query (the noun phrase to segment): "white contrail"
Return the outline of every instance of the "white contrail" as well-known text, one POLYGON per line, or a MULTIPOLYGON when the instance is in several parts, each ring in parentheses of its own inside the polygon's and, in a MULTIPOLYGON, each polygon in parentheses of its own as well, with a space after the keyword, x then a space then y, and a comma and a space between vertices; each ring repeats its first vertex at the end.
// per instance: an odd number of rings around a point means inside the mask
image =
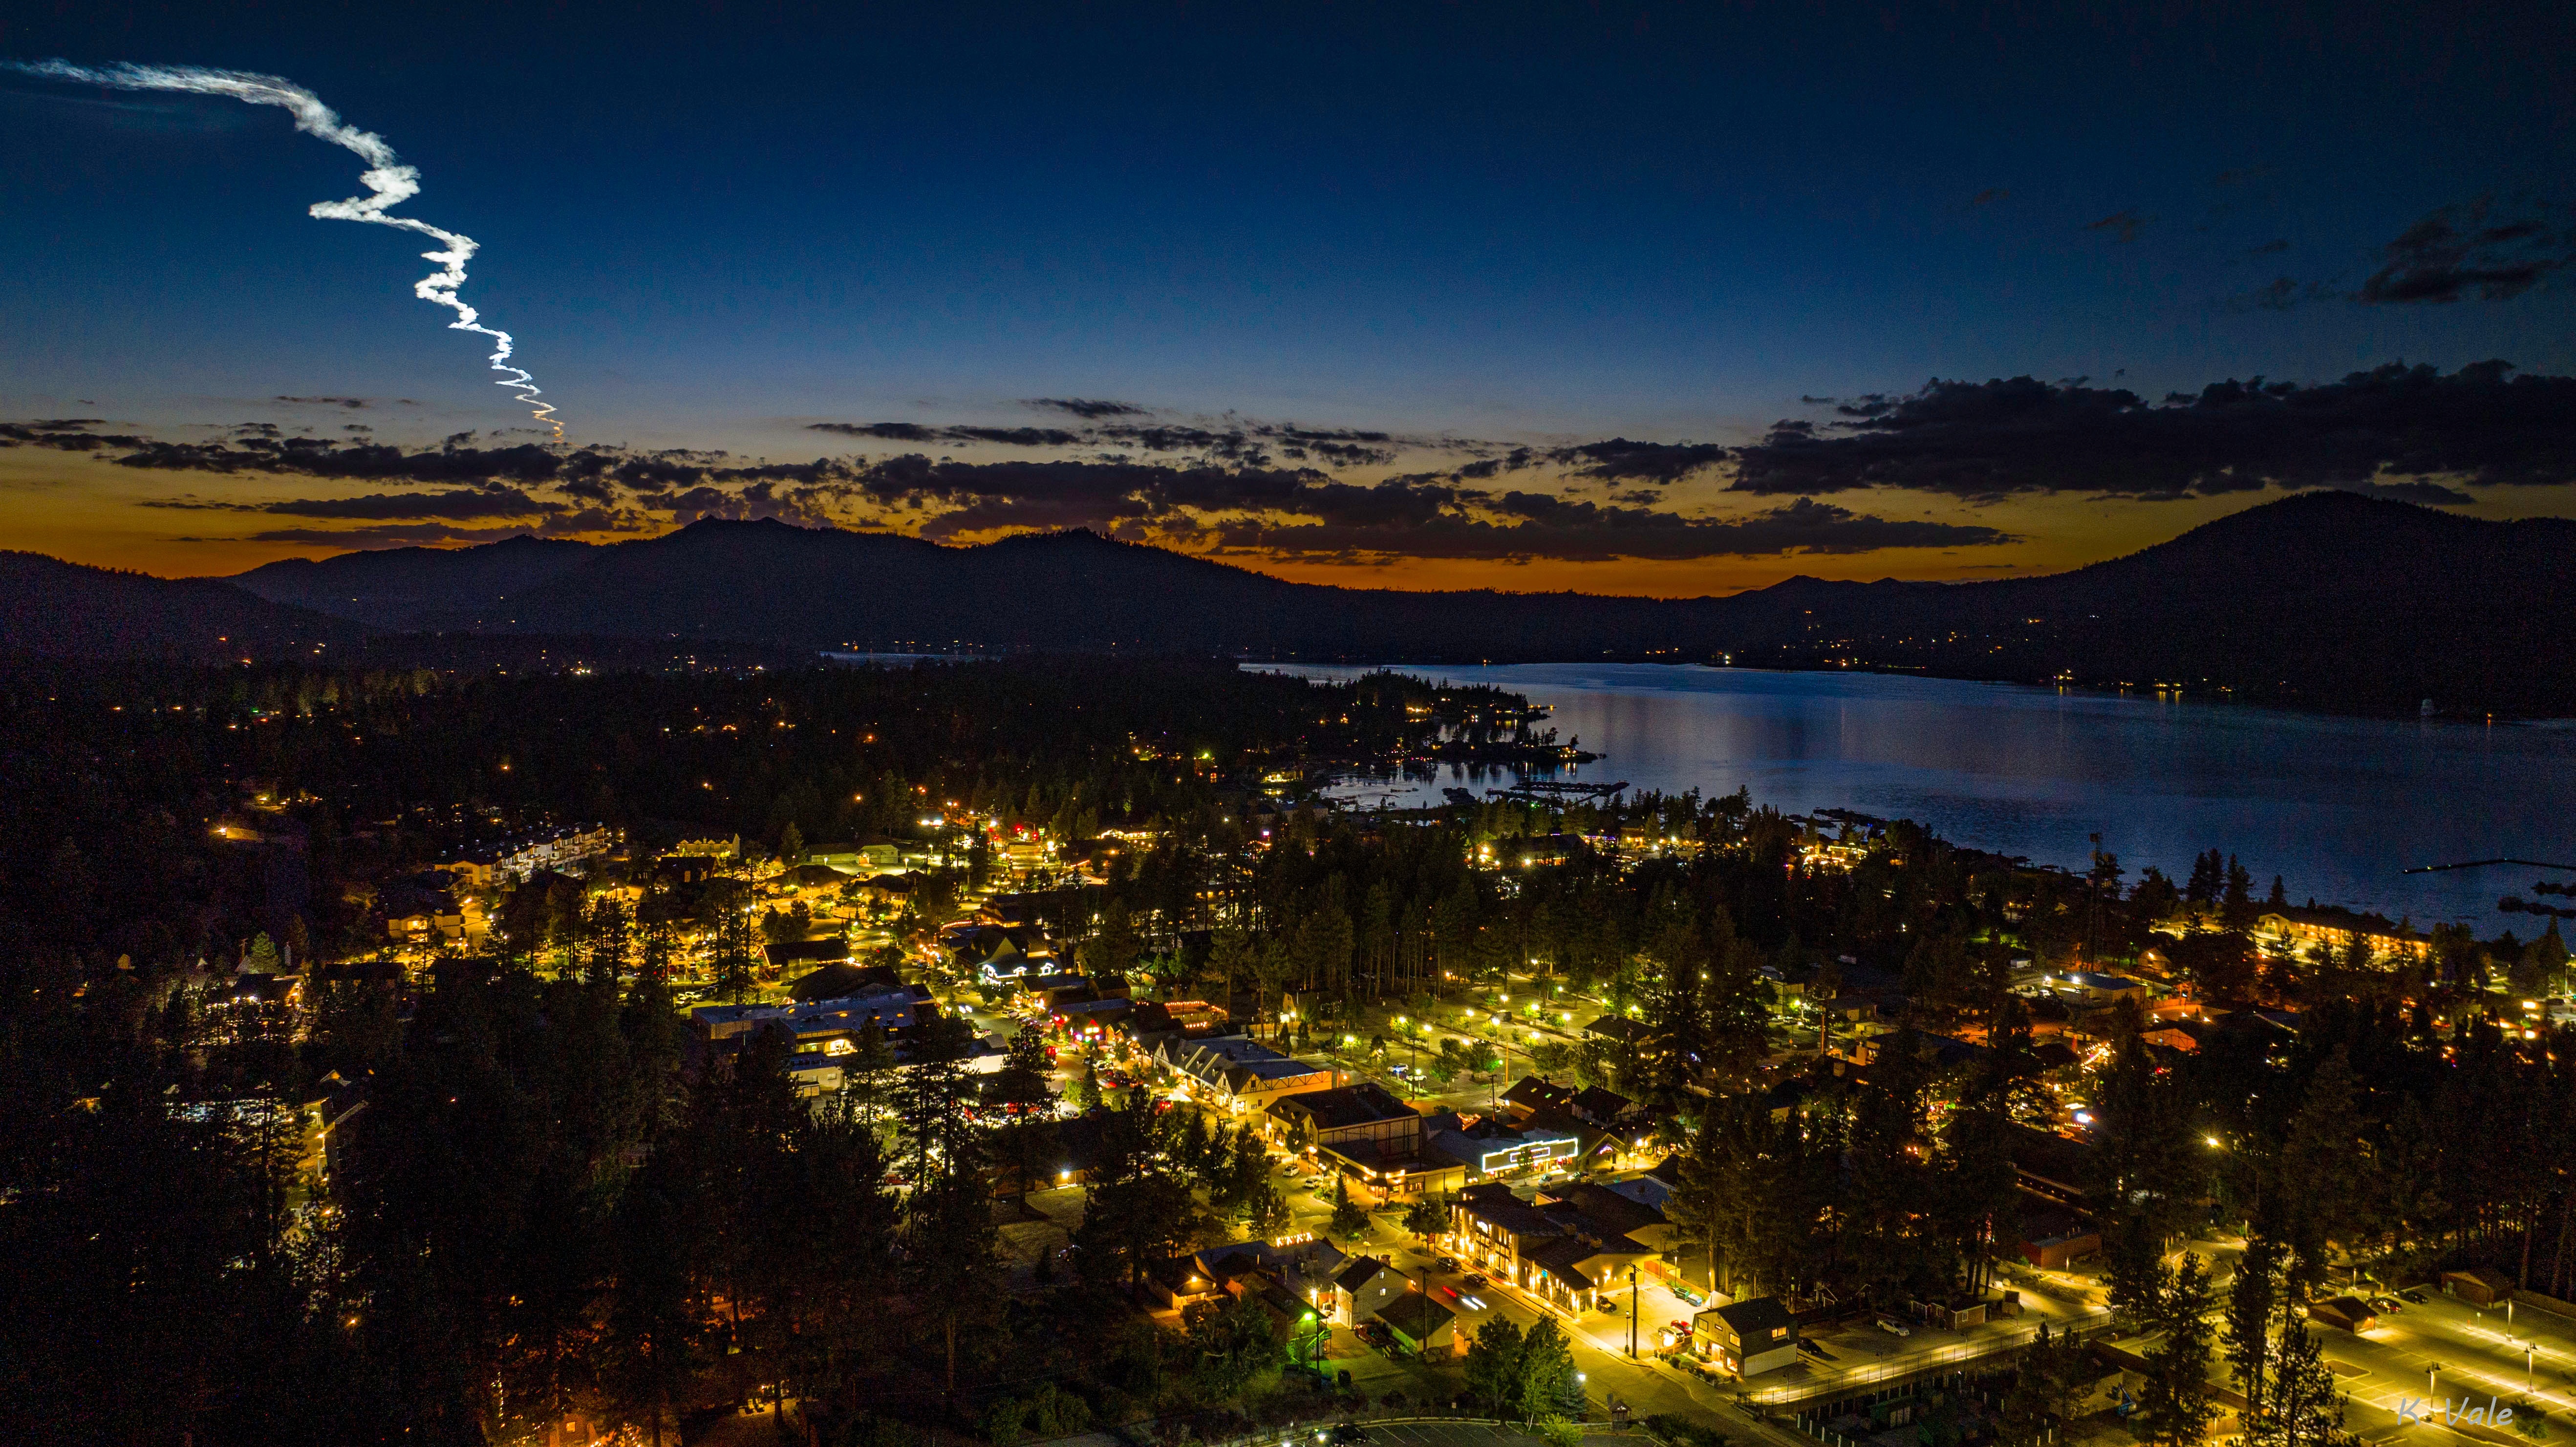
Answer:
POLYGON ((559 441, 563 430, 527 371, 509 364, 514 342, 508 333, 482 325, 477 310, 457 295, 466 280, 464 265, 479 250, 475 240, 410 217, 386 214, 390 208, 414 197, 420 189, 418 168, 400 163, 392 147, 378 135, 349 126, 313 93, 283 78, 229 70, 122 63, 93 68, 55 60, 37 63, 0 62, 0 67, 34 75, 128 90, 160 90, 226 96, 251 104, 277 106, 293 114, 296 128, 353 152, 369 164, 360 179, 370 195, 312 204, 311 216, 393 226, 433 237, 445 248, 422 254, 441 268, 414 284, 416 296, 457 313, 451 327, 494 338, 491 368, 511 375, 496 384, 517 390, 537 421, 552 426, 559 441))

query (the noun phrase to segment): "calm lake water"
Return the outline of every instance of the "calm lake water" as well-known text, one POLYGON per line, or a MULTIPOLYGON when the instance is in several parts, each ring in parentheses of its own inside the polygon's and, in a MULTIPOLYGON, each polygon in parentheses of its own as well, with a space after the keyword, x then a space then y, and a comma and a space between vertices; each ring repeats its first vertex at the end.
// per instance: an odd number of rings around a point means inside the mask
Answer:
MULTIPOLYGON (((1602 759, 1559 777, 1718 796, 1748 786, 1755 802, 1798 814, 1829 807, 1919 821, 1957 843, 2080 869, 2096 831, 2133 879, 2151 863, 2181 883, 2195 854, 2212 847, 2236 854, 2255 877, 2258 897, 2278 873, 2293 901, 2348 904, 2426 923, 2458 919, 2534 937, 2544 920, 2493 908, 2508 892, 2530 900, 2535 879, 2576 881, 2576 874, 2506 866, 2407 877, 2404 867, 2505 856, 2576 864, 2576 728, 2337 718, 2231 705, 1896 676, 1752 671, 1691 666, 1550 664, 1486 667, 1397 667, 1429 679, 1496 685, 1554 706, 1553 726, 1602 759)), ((1509 782, 1447 771, 1431 786, 1370 782, 1337 791, 1374 798, 1393 792, 1397 806, 1439 802, 1439 788, 1509 782)), ((1370 670, 1351 667, 1262 665, 1310 677, 1347 678, 1370 670)))

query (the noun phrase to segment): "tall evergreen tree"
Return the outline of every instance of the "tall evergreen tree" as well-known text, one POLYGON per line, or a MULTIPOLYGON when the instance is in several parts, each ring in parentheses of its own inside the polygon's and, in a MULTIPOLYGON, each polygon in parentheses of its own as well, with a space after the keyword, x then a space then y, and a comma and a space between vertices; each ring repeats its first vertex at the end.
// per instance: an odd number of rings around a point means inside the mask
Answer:
POLYGON ((2213 1304, 2209 1272, 2199 1256, 2187 1252, 2173 1274, 2166 1294, 2162 1340, 2148 1353, 2146 1381, 2138 1400, 2146 1415, 2145 1440, 2159 1447, 2196 1447, 2217 1412, 2208 1375, 2211 1359, 2212 1332, 2207 1318, 2213 1304))

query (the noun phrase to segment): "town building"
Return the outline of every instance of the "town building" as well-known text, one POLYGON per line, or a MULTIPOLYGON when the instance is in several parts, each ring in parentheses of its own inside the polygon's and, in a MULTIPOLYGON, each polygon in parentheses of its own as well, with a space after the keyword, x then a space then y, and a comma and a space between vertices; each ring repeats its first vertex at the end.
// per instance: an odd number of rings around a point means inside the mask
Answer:
POLYGON ((1461 1184, 1470 1185, 1542 1173, 1573 1162, 1582 1155, 1584 1143, 1578 1132, 1541 1126, 1517 1126, 1498 1118, 1471 1118, 1445 1112, 1424 1122, 1429 1149, 1461 1166, 1461 1184))
POLYGON ((1454 1355, 1462 1349, 1455 1331, 1455 1313, 1423 1292, 1416 1291, 1397 1297, 1378 1310, 1376 1319, 1384 1323, 1399 1348, 1419 1358, 1432 1359, 1454 1355))
POLYGON ((2335 950, 2339 957, 2348 955, 2355 941, 2360 940, 2377 960, 2404 958, 2420 963, 2430 957, 2430 941, 2420 933, 2379 916, 2340 908, 2311 907, 2270 911, 2259 916, 2254 930, 2258 939, 2296 953, 2321 945, 2335 950))
POLYGON ((1309 1149, 1331 1169, 1390 1195, 1452 1188, 1461 1183, 1458 1163, 1428 1151, 1421 1114, 1372 1081, 1290 1095, 1271 1102, 1260 1123, 1265 1139, 1309 1149))
POLYGON ((1599 1217, 1587 1210, 1585 1201, 1570 1197, 1541 1203, 1526 1202, 1498 1183, 1466 1187, 1452 1202, 1449 1239, 1460 1258, 1490 1276, 1560 1309, 1579 1312, 1596 1308, 1604 1292, 1616 1292, 1631 1269, 1644 1270, 1662 1254, 1620 1228, 1636 1218, 1637 1203, 1603 1192, 1617 1207, 1614 1214, 1599 1217))
POLYGON ((1236 1115, 1260 1113, 1282 1097, 1333 1088, 1343 1083, 1339 1072, 1330 1067, 1292 1059, 1243 1037, 1217 1037, 1200 1040, 1167 1041, 1155 1051, 1155 1062, 1173 1074, 1185 1094, 1201 1104, 1236 1115))
POLYGON ((1693 1348, 1716 1362, 1722 1370, 1743 1379, 1794 1364, 1799 1358, 1796 1318, 1779 1299, 1763 1296, 1700 1312, 1693 1319, 1693 1348))

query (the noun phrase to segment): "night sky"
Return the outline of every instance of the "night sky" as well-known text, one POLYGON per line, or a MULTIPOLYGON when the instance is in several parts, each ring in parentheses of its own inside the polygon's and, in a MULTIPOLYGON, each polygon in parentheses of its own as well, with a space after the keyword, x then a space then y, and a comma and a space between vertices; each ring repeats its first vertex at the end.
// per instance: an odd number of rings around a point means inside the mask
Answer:
POLYGON ((399 209, 479 240, 465 297, 511 334, 567 430, 558 449, 489 380, 480 346, 415 297, 418 238, 305 214, 357 190, 357 159, 240 102, 0 76, 0 488, 7 545, 166 574, 230 573, 276 557, 542 531, 608 541, 715 514, 892 526, 952 541, 1079 524, 1316 581, 1702 594, 1811 575, 1961 578, 2060 568, 2131 550, 2302 485, 2353 486, 2494 518, 2573 510, 2576 367, 2576 12, 2565 6, 1724 6, 1591 4, 506 7, 65 6, 0 22, 0 59, 214 66, 289 77, 422 168, 423 194, 399 209))

